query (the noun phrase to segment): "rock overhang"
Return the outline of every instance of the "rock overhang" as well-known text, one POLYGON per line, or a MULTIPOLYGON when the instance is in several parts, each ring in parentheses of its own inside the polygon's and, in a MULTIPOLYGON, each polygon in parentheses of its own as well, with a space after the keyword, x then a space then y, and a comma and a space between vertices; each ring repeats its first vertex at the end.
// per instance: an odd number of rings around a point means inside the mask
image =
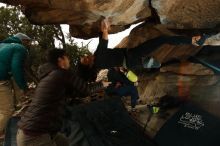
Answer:
POLYGON ((20 5, 24 8, 24 12, 27 17, 31 23, 40 25, 47 24, 70 24, 70 32, 72 36, 80 38, 86 39, 99 36, 100 22, 103 18, 107 18, 111 21, 112 27, 110 33, 116 33, 127 29, 130 25, 147 20, 150 17, 159 17, 161 23, 165 26, 170 29, 179 30, 187 33, 197 31, 210 32, 214 32, 219 31, 220 25, 220 12, 219 14, 220 0, 211 0, 207 1, 203 0, 193 0, 195 1, 187 0, 130 0, 43 0, 39 1, 29 0, 3 0, 3 2, 8 4, 15 5, 20 5))

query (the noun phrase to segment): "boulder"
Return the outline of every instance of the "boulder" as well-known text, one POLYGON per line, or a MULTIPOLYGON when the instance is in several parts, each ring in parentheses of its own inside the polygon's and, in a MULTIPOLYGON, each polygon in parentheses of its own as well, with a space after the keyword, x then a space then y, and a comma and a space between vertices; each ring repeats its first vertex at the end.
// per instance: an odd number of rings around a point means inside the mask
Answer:
POLYGON ((130 25, 147 20, 150 18, 154 20, 155 24, 161 23, 164 27, 171 29, 177 33, 182 33, 186 34, 190 33, 207 32, 212 33, 220 30, 220 15, 219 10, 220 4, 220 0, 193 0, 195 1, 187 0, 114 0, 45 0, 38 1, 34 0, 2 0, 3 3, 14 5, 21 5, 27 18, 34 24, 70 24, 70 32, 74 37, 87 38, 95 37, 99 35, 99 29, 100 21, 104 18, 109 18, 112 25, 111 33, 116 33, 127 29, 130 25))
MULTIPOLYGON (((162 35, 168 35, 172 36, 175 35, 175 34, 162 25, 156 25, 145 23, 136 27, 131 31, 130 35, 124 38, 116 47, 117 48, 131 48, 131 49, 139 45, 144 42, 154 38, 158 37, 162 35)), ((151 48, 154 49, 151 54, 146 54, 146 55, 155 57, 156 59, 162 63, 166 63, 175 59, 181 60, 185 60, 194 55, 198 53, 201 49, 201 47, 199 47, 191 45, 175 45, 165 44, 157 48, 151 48)))
POLYGON ((111 22, 112 26, 111 33, 114 33, 122 31, 129 27, 132 24, 140 22, 144 20, 152 14, 148 6, 148 1, 144 0, 83 0, 43 0, 39 1, 27 0, 16 0, 18 1, 10 0, 5 0, 4 3, 15 4, 21 4, 24 8, 24 12, 27 17, 32 23, 37 24, 70 24, 70 33, 75 37, 85 38, 89 38, 94 37, 99 35, 100 25, 100 21, 104 18, 109 18, 111 22))

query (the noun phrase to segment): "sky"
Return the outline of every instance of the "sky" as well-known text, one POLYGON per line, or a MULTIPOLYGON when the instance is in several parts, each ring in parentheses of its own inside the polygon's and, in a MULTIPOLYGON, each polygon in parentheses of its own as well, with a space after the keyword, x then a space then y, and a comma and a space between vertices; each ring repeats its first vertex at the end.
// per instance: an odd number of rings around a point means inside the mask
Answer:
MULTIPOLYGON (((109 42, 108 46, 109 48, 113 48, 118 44, 119 44, 124 37, 128 36, 130 32, 134 27, 138 25, 137 23, 136 25, 132 25, 131 27, 124 31, 120 32, 116 34, 109 35, 109 42)), ((74 40, 77 44, 78 46, 82 46, 82 42, 85 45, 89 43, 89 50, 92 52, 94 52, 98 44, 98 38, 93 38, 86 40, 74 38, 74 40)), ((69 32, 69 25, 65 24, 62 24, 61 26, 63 31, 64 31, 65 34, 68 34, 69 32)), ((1 3, 0 2, 0 7, 3 6, 5 6, 5 4, 1 3)), ((56 42, 56 46, 59 46, 59 42, 56 42)))

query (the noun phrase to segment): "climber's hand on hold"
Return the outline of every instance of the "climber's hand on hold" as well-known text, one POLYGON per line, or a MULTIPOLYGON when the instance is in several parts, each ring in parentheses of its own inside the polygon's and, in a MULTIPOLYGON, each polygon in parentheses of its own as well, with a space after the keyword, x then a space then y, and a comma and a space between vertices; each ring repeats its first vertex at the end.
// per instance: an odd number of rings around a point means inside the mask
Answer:
POLYGON ((110 24, 107 18, 103 20, 102 19, 101 25, 102 37, 104 40, 108 40, 108 31, 110 28, 110 24))
POLYGON ((102 20, 101 25, 101 30, 104 34, 104 32, 108 32, 110 28, 110 24, 108 18, 106 18, 102 20))

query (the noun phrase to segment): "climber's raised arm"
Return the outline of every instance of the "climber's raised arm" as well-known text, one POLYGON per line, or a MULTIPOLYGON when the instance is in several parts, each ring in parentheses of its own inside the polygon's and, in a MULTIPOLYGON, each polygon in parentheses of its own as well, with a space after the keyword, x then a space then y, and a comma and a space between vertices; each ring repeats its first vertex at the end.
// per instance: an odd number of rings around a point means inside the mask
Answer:
POLYGON ((108 33, 110 26, 110 25, 107 19, 103 19, 101 22, 100 27, 101 34, 99 38, 99 43, 95 52, 94 53, 95 56, 103 54, 103 50, 105 52, 108 48, 108 33))
POLYGON ((110 24, 107 18, 105 19, 103 19, 101 23, 101 29, 102 35, 102 39, 107 40, 108 40, 108 32, 110 28, 110 24))

